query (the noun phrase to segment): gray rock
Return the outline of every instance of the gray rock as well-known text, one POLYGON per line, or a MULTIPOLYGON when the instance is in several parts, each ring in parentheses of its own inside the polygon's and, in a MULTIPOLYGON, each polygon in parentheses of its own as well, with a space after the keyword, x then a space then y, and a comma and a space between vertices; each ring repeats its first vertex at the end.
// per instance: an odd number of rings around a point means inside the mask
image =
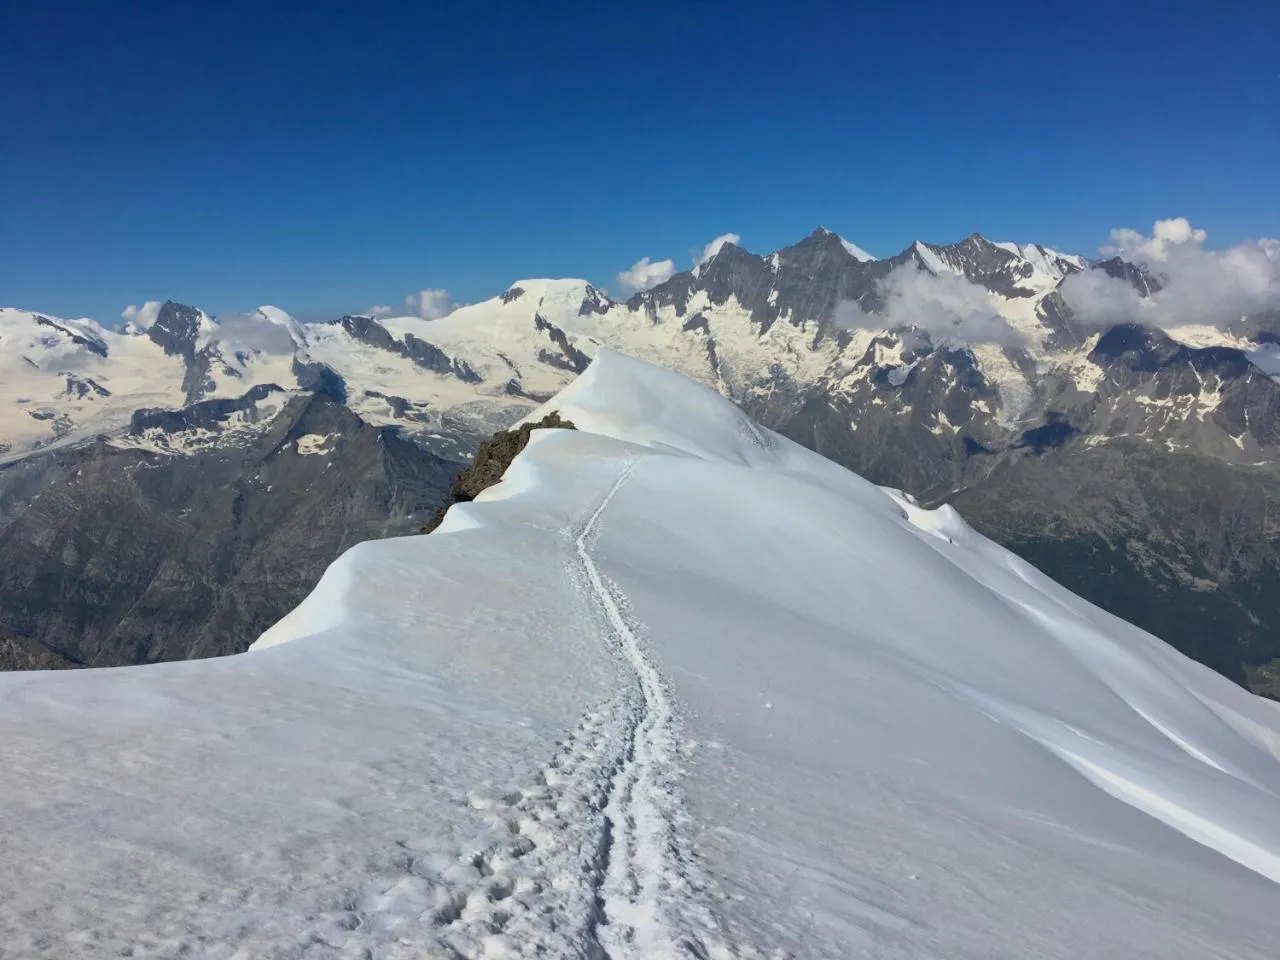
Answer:
MULTIPOLYGON (((443 500, 460 465, 434 456, 392 430, 367 425, 326 392, 296 398, 248 440, 193 454, 166 455, 100 441, 76 449, 32 455, 0 471, 0 666, 119 665, 241 652, 267 627, 299 603, 342 550, 362 540, 416 532, 443 500), (294 441, 311 433, 329 438, 323 454, 303 455, 294 441)), ((250 399, 205 401, 189 411, 140 412, 134 428, 172 432, 212 427, 232 409, 247 409, 250 399)))

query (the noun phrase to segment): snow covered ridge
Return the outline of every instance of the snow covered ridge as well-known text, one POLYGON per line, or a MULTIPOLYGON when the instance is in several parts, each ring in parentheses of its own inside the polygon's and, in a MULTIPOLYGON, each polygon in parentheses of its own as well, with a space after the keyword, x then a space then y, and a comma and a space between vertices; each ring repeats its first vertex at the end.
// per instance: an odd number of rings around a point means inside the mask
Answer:
POLYGON ((951 510, 925 511, 760 427, 708 387, 604 349, 585 373, 532 417, 555 408, 579 429, 536 433, 500 484, 452 510, 436 534, 362 544, 338 559, 306 601, 242 656, 129 669, 0 675, 0 763, 13 772, 0 789, 11 828, 0 833, 0 940, 17 956, 270 956, 659 957, 1273 957, 1280 920, 1280 710, 1089 605, 971 530, 951 510))

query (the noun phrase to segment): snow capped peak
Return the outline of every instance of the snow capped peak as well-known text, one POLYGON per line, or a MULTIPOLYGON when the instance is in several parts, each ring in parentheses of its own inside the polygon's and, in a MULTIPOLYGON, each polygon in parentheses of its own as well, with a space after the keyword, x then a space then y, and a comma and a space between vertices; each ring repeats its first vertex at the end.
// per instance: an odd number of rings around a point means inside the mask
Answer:
POLYGON ((261 315, 265 320, 284 326, 289 326, 297 323, 292 316, 282 309, 271 305, 262 305, 257 308, 257 313, 261 315))
POLYGON ((265 321, 285 328, 293 341, 298 347, 303 348, 307 345, 307 338, 303 326, 294 318, 284 310, 270 305, 263 305, 258 307, 256 313, 265 321))
POLYGON ((614 301, 588 281, 576 278, 555 279, 543 278, 530 278, 517 281, 495 300, 523 315, 531 311, 554 323, 587 312, 604 312, 614 301))
POLYGON ((548 295, 555 296, 571 296, 585 293, 588 289, 594 289, 591 283, 585 279, 575 278, 527 278, 518 280, 511 284, 508 290, 520 289, 526 293, 540 298, 548 295))
POLYGON ((820 241, 825 245, 831 243, 837 243, 849 254, 860 262, 870 262, 878 259, 856 245, 850 242, 835 232, 823 226, 818 226, 810 236, 810 238, 820 241))
POLYGON ((1073 254, 1064 254, 1039 244, 1018 244, 1011 242, 995 242, 993 245, 1027 261, 1039 272, 1056 280, 1060 280, 1069 273, 1085 269, 1087 264, 1084 258, 1073 254))

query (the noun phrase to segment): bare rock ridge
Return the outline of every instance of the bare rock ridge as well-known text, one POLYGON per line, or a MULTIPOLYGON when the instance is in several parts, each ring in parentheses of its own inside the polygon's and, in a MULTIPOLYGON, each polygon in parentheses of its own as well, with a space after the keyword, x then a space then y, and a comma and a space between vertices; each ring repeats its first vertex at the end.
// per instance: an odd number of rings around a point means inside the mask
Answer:
POLYGON ((534 429, 576 429, 574 424, 553 411, 537 422, 525 423, 513 430, 501 430, 480 446, 472 463, 455 477, 446 500, 422 529, 422 534, 431 533, 442 523, 449 507, 456 503, 472 501, 484 490, 497 484, 514 459, 527 445, 534 429))

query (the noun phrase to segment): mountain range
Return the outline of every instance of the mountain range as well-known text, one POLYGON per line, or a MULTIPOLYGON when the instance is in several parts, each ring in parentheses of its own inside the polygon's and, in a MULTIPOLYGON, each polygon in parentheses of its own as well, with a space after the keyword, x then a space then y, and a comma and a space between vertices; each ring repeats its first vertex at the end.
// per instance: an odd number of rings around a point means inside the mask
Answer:
POLYGON ((759 422, 878 483, 907 491, 925 505, 951 504, 973 525, 1075 591, 1240 682, 1280 654, 1280 514, 1280 385, 1273 379, 1280 318, 1266 315, 1169 327, 1089 314, 1069 297, 1071 278, 1106 278, 1146 300, 1162 288, 1159 272, 1118 258, 1093 260, 1032 244, 993 243, 976 234, 948 245, 917 243, 882 261, 822 228, 792 246, 761 256, 729 242, 703 263, 621 303, 586 281, 530 279, 437 320, 358 316, 302 325, 273 307, 226 319, 174 302, 148 304, 121 330, 14 309, 0 309, 0 635, 8 666, 112 664, 236 652, 292 606, 342 548, 362 537, 409 532, 423 524, 478 444, 556 394, 606 347, 679 371, 718 390, 759 422), (235 582, 273 585, 249 604, 235 582))

